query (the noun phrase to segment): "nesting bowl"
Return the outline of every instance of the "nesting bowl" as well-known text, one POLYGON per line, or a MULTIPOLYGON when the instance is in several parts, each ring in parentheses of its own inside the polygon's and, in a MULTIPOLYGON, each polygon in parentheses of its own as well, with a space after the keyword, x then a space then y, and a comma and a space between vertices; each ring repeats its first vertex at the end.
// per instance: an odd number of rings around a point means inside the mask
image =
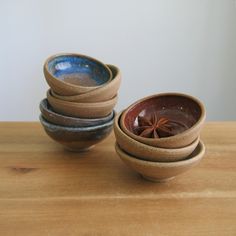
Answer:
POLYGON ((100 142, 104 139, 111 133, 112 129, 113 121, 114 117, 109 121, 104 124, 87 127, 73 127, 56 125, 45 120, 41 114, 40 117, 40 121, 46 133, 55 141, 61 144, 67 149, 73 151, 85 151, 91 148, 96 144, 100 142))
POLYGON ((202 103, 197 99, 189 95, 178 93, 164 93, 147 97, 140 100, 136 102, 127 108, 123 113, 120 118, 120 125, 123 132, 133 139, 145 144, 155 147, 168 148, 180 148, 185 147, 194 142, 198 138, 201 129, 204 123, 206 115, 205 109, 202 103), (173 123, 178 124, 174 126, 172 131, 174 135, 169 137, 164 136, 167 134, 162 132, 163 137, 159 138, 142 137, 138 134, 139 118, 147 117, 149 120, 153 119, 152 116, 160 118, 164 117, 173 123))
POLYGON ((144 160, 158 162, 171 162, 183 160, 187 158, 194 151, 197 146, 199 142, 199 137, 196 138, 190 145, 180 148, 171 149, 161 148, 150 146, 146 144, 144 144, 130 137, 125 133, 122 130, 119 123, 122 113, 119 113, 116 117, 114 123, 114 131, 117 143, 122 150, 124 150, 131 155, 137 158, 144 160))
POLYGON ((198 164, 204 155, 205 151, 205 147, 201 140, 198 145, 191 155, 186 159, 184 160, 172 162, 153 162, 139 159, 127 153, 118 146, 120 145, 116 144, 115 147, 116 151, 119 156, 124 163, 132 169, 142 175, 145 179, 156 182, 164 182, 172 179, 176 176, 180 174, 185 172, 194 166, 198 164))
POLYGON ((108 66, 104 64, 96 59, 84 55, 72 53, 71 54, 66 53, 54 55, 48 58, 44 64, 44 74, 47 82, 54 92, 55 91, 59 95, 68 96, 82 94, 94 90, 99 87, 109 82, 112 78, 112 73, 108 66))
POLYGON ((110 82, 105 84, 104 85, 104 86, 97 87, 99 88, 93 90, 86 93, 81 94, 72 96, 64 96, 60 95, 53 91, 52 90, 52 95, 57 98, 65 101, 76 102, 84 102, 82 103, 97 102, 106 101, 114 97, 118 92, 121 82, 121 73, 118 67, 111 65, 108 64, 107 67, 111 70, 112 74, 112 78, 110 82))
POLYGON ((40 110, 42 114, 42 116, 49 122, 58 125, 62 126, 79 127, 86 127, 90 126, 99 125, 103 124, 109 121, 115 116, 115 112, 114 110, 107 116, 101 118, 89 119, 83 118, 79 118, 68 116, 63 115, 54 111, 49 103, 47 99, 43 99, 40 103, 40 110))
POLYGON ((56 112, 68 116, 83 118, 100 118, 108 116, 112 111, 117 102, 118 98, 117 94, 112 98, 109 100, 101 102, 81 103, 72 102, 60 100, 61 99, 56 98, 52 95, 50 90, 48 90, 47 94, 47 98, 50 104, 56 112))

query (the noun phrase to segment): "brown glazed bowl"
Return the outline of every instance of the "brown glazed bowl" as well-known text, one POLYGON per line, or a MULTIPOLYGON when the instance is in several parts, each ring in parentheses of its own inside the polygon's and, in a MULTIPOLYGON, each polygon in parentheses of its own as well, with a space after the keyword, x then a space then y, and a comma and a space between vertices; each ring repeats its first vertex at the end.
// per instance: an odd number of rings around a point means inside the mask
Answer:
POLYGON ((206 116, 204 105, 197 99, 188 95, 177 93, 163 93, 144 98, 134 103, 125 110, 121 116, 120 121, 121 129, 130 137, 140 142, 154 147, 171 148, 178 148, 185 147, 194 142, 199 135, 205 120, 206 116), (151 127, 150 124, 155 123, 156 120, 161 120, 161 118, 169 121, 171 125, 171 131, 174 136, 166 137, 166 133, 162 131, 157 134, 162 136, 159 138, 145 137, 141 137, 139 131, 145 127, 145 129, 151 127), (139 122, 147 126, 140 127, 139 122), (142 122, 145 118, 146 122, 142 122))
POLYGON ((82 94, 93 90, 99 87, 104 85, 110 81, 112 77, 112 73, 110 69, 106 65, 99 61, 91 57, 79 54, 71 53, 60 54, 54 55, 48 58, 44 64, 44 74, 47 82, 54 92, 55 91, 58 95, 68 96, 82 94))
POLYGON ((116 116, 114 123, 114 131, 116 139, 116 141, 122 150, 123 150, 127 153, 139 159, 156 162, 171 162, 183 160, 187 158, 194 151, 197 146, 199 142, 199 137, 192 143, 186 147, 173 149, 160 148, 147 145, 140 142, 130 137, 122 131, 119 124, 119 120, 121 115, 121 113, 116 116))
POLYGON ((63 96, 58 94, 52 90, 52 95, 57 98, 62 100, 74 102, 85 102, 83 103, 92 102, 97 102, 109 100, 117 94, 121 83, 121 73, 118 67, 117 67, 113 65, 107 65, 110 69, 112 72, 112 80, 108 83, 107 83, 103 86, 98 87, 98 88, 83 94, 76 95, 72 96, 63 96))
POLYGON ((54 112, 47 99, 43 99, 40 103, 40 110, 42 114, 43 118, 45 118, 48 122, 59 125, 63 126, 78 127, 85 127, 99 125, 103 124, 113 119, 114 119, 115 113, 114 109, 108 116, 106 116, 101 118, 95 119, 78 118, 74 117, 67 116, 54 112))
POLYGON ((126 164, 132 169, 142 175, 145 179, 156 182, 164 182, 172 179, 176 176, 188 170, 199 163, 203 156, 205 152, 205 147, 202 141, 200 141, 197 147, 191 155, 186 159, 181 161, 171 162, 154 162, 142 160, 138 159, 133 156, 128 154, 120 148, 118 144, 116 144, 115 149, 119 156, 122 160, 126 164))
POLYGON ((56 112, 64 115, 69 116, 83 118, 99 118, 108 116, 112 111, 117 102, 118 98, 118 96, 117 95, 108 101, 91 103, 79 103, 64 101, 56 98, 52 96, 50 90, 48 90, 47 94, 47 98, 49 102, 49 103, 56 112))
POLYGON ((40 121, 45 131, 48 135, 50 137, 57 142, 61 144, 67 149, 73 151, 84 151, 90 148, 96 144, 100 142, 108 136, 111 132, 112 131, 113 119, 104 124, 88 127, 68 127, 56 125, 51 123, 47 121, 41 116, 40 117, 40 121))

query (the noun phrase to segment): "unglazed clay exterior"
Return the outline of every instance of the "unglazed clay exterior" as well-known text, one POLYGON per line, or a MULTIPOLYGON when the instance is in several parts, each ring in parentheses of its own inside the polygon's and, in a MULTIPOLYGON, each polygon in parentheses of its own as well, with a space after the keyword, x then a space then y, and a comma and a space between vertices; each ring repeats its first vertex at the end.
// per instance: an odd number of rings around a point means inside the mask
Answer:
POLYGON ((166 162, 170 162, 177 161, 185 159, 194 151, 197 146, 199 142, 199 137, 192 143, 189 145, 185 147, 176 149, 172 149, 160 148, 147 145, 140 142, 130 137, 121 130, 119 123, 120 117, 122 113, 121 113, 116 116, 114 123, 114 131, 116 139, 116 141, 121 148, 126 152, 131 155, 136 157, 137 158, 149 161, 166 162))
POLYGON ((83 103, 94 102, 106 101, 108 100, 115 96, 118 92, 121 82, 121 73, 118 67, 117 67, 113 65, 107 65, 110 69, 112 72, 112 80, 108 83, 104 84, 104 86, 101 86, 96 89, 93 90, 83 94, 71 96, 64 96, 60 95, 53 91, 52 92, 53 96, 59 99, 67 101, 76 102, 85 102, 83 103))
POLYGON ((74 151, 83 151, 88 149, 94 145, 100 142, 108 136, 111 132, 112 131, 113 119, 104 124, 95 126, 87 127, 66 127, 53 124, 48 122, 41 116, 40 117, 40 121, 43 126, 46 133, 54 140, 59 143, 63 145, 66 149, 74 151))
POLYGON ((56 112, 69 116, 83 118, 99 118, 107 116, 111 113, 113 109, 116 104, 118 99, 117 95, 108 101, 91 103, 79 103, 71 102, 60 100, 52 96, 50 89, 47 93, 47 98, 50 104, 56 112))
POLYGON ((56 93, 60 95, 64 95, 68 96, 82 94, 93 90, 109 82, 112 78, 112 73, 110 69, 106 65, 99 61, 93 58, 84 55, 72 53, 68 54, 60 54, 54 55, 47 59, 44 65, 44 73, 46 80, 49 85, 56 93))
POLYGON ((126 164, 132 169, 142 175, 145 179, 156 182, 164 182, 174 178, 176 176, 180 174, 185 172, 194 166, 198 164, 204 155, 205 151, 205 147, 203 143, 200 141, 197 147, 194 151, 189 157, 188 159, 180 161, 172 162, 152 162, 138 159, 133 156, 128 154, 120 148, 118 144, 115 145, 116 152, 117 152, 122 161, 126 164))
POLYGON ((47 99, 43 99, 40 103, 40 109, 43 116, 48 122, 59 125, 63 126, 78 127, 86 127, 90 126, 99 125, 103 124, 113 119, 115 115, 115 111, 112 111, 108 116, 96 119, 76 118, 77 117, 66 116, 58 113, 54 111, 48 102, 48 100, 47 99))
POLYGON ((120 123, 121 129, 129 136, 138 141, 148 145, 156 147, 169 148, 179 148, 187 146, 195 141, 198 137, 205 120, 206 116, 205 108, 201 102, 197 99, 191 96, 183 94, 177 93, 164 93, 147 97, 137 101, 126 109, 121 116, 120 123), (154 138, 147 138, 139 136, 134 132, 137 121, 137 117, 140 115, 148 115, 155 112, 159 112, 163 116, 168 116, 168 112, 171 114, 170 119, 178 119, 185 123, 188 129, 180 133, 170 137, 154 138))

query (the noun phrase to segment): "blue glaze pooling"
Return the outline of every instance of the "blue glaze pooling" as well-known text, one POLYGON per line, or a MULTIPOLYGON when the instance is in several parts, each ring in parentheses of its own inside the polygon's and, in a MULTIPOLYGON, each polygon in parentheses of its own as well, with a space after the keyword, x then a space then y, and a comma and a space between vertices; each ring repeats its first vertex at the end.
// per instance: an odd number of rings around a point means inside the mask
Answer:
POLYGON ((58 78, 63 79, 63 75, 69 75, 84 74, 86 75, 92 80, 96 87, 97 86, 101 85, 107 82, 110 78, 110 74, 106 67, 100 63, 88 58, 80 56, 72 55, 63 55, 55 58, 54 58, 48 62, 48 69, 50 73, 54 76, 58 78))

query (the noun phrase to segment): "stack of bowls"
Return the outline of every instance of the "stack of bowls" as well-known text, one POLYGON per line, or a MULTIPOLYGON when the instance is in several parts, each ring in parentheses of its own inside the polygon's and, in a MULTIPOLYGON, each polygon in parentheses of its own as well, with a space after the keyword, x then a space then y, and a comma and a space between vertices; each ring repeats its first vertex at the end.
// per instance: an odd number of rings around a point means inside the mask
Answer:
POLYGON ((123 161, 131 168, 142 175, 146 179, 153 181, 160 182, 166 181, 173 178, 177 175, 182 173, 194 166, 201 160, 205 152, 205 148, 203 143, 200 139, 200 132, 204 123, 206 115, 204 105, 197 99, 188 95, 176 93, 166 93, 147 97, 136 102, 130 106, 116 117, 114 124, 114 130, 116 138, 116 143, 115 147, 118 154, 123 161))
POLYGON ((40 104, 41 115, 40 120, 47 134, 53 139, 64 145, 68 149, 76 151, 86 150, 102 140, 111 132, 113 123, 115 116, 114 106, 116 105, 118 97, 117 95, 121 80, 120 70, 115 65, 106 65, 95 59, 84 55, 76 54, 58 54, 47 59, 44 65, 44 74, 47 82, 50 88, 47 92, 47 98, 42 100, 40 104))

